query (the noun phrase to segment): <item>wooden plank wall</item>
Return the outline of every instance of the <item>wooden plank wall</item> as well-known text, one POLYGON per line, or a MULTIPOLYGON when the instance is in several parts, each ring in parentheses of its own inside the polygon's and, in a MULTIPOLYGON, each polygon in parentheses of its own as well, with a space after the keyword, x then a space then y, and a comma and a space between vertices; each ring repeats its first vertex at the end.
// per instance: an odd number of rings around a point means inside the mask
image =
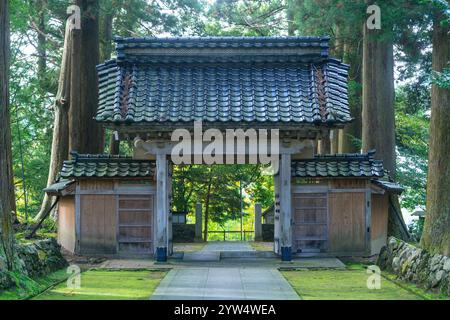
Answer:
POLYGON ((365 251, 365 193, 361 192, 337 192, 333 193, 329 193, 329 252, 350 252, 352 253, 365 251))
MULTIPOLYGON (((80 210, 81 214, 80 219, 81 228, 80 241, 80 253, 100 253, 111 254, 116 253, 117 246, 116 237, 116 222, 117 218, 116 195, 95 194, 97 195, 82 194, 80 197, 80 210)), ((84 191, 88 190, 97 191, 112 191, 114 187, 114 182, 110 180, 105 181, 99 180, 88 180, 84 181, 80 181, 80 190, 84 191)))
POLYGON ((320 252, 326 250, 327 240, 327 224, 328 220, 327 213, 327 193, 318 193, 294 193, 292 203, 293 201, 293 247, 295 251, 301 250, 302 253, 309 252, 320 252))
POLYGON ((118 223, 119 235, 119 253, 142 254, 150 254, 153 252, 154 202, 154 195, 119 195, 118 203, 119 203, 118 223))
POLYGON ((62 247, 71 252, 74 253, 75 249, 75 217, 74 196, 68 196, 60 198, 58 205, 58 242, 62 247))
POLYGON ((386 244, 387 239, 388 217, 388 210, 389 202, 387 194, 372 194, 372 217, 371 244, 371 254, 378 254, 383 246, 386 244))

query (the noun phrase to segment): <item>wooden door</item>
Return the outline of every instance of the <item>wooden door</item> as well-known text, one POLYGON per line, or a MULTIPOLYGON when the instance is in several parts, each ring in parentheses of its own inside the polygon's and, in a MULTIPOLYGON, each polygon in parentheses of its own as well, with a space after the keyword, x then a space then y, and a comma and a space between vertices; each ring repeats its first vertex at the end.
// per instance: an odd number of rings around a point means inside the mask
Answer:
POLYGON ((328 208, 327 193, 321 193, 294 193, 293 196, 293 250, 299 253, 309 253, 322 252, 326 250, 328 236, 327 238, 328 218, 328 208))
POLYGON ((119 253, 134 254, 151 254, 153 251, 153 231, 154 195, 119 195, 118 202, 118 247, 119 253))

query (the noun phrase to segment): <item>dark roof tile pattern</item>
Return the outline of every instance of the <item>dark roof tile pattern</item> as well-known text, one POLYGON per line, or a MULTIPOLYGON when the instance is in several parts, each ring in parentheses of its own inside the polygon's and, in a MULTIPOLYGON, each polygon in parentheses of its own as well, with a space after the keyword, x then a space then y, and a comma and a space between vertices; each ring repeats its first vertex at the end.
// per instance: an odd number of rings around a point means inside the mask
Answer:
POLYGON ((109 63, 99 68, 99 109, 96 117, 97 121, 122 123, 120 122, 186 122, 196 120, 215 122, 270 122, 325 123, 346 122, 351 120, 348 106, 347 89, 347 67, 333 60, 321 66, 327 85, 325 86, 327 115, 325 120, 320 113, 315 75, 316 67, 311 65, 255 66, 144 66, 133 66, 120 69, 115 63, 109 63), (131 75, 131 88, 127 96, 127 106, 125 117, 122 111, 123 80, 126 75, 131 75))
POLYGON ((146 160, 135 160, 130 157, 107 155, 83 155, 72 152, 72 159, 64 162, 60 174, 60 178, 66 179, 69 178, 101 178, 146 177, 153 177, 155 174, 155 162, 146 160))
POLYGON ((342 177, 371 177, 376 178, 383 177, 385 173, 383 167, 382 160, 374 160, 374 151, 360 154, 346 154, 324 155, 318 155, 311 159, 294 160, 291 165, 293 177, 312 178, 329 177, 327 178, 342 177))
POLYGON ((347 88, 348 66, 328 57, 328 37, 211 37, 207 38, 116 38, 118 58, 104 63, 97 67, 99 82, 99 106, 96 117, 98 122, 159 124, 200 120, 208 122, 235 123, 244 122, 325 124, 346 123, 352 120, 349 110, 347 88), (308 53, 316 56, 316 60, 299 60, 298 56, 282 53, 290 48, 315 49, 308 53), (256 54, 247 55, 245 62, 241 58, 240 51, 243 47, 257 49, 256 54), (168 48, 179 55, 164 54, 160 56, 151 54, 155 49, 168 48), (194 48, 198 49, 194 55, 186 54, 186 48, 194 48), (203 55, 199 54, 206 48, 216 48, 215 53, 207 52, 203 55), (324 104, 319 105, 319 92, 325 94, 324 104), (316 73, 320 73, 324 81, 320 81, 316 73))

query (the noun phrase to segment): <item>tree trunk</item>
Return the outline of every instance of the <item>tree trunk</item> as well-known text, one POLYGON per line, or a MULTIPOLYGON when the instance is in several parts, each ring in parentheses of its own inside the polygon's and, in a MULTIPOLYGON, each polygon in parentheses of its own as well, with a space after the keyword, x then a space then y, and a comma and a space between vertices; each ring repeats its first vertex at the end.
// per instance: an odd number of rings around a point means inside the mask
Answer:
MULTIPOLYGON (((81 60, 82 62, 81 55, 82 46, 81 39, 81 30, 73 29, 70 37, 71 41, 70 60, 70 88, 69 90, 70 94, 68 118, 69 128, 69 151, 84 152, 84 147, 81 135, 87 134, 85 130, 82 126, 82 122, 85 120, 82 115, 82 100, 81 83, 82 79, 81 75, 82 71, 81 60)), ((96 139, 93 136, 92 139, 96 139)))
POLYGON ((393 58, 393 43, 389 40, 377 39, 371 35, 376 32, 365 28, 363 46, 363 99, 362 122, 362 148, 364 152, 372 149, 376 149, 376 157, 384 161, 384 167, 388 170, 392 177, 395 177, 395 150, 394 97, 393 58))
MULTIPOLYGON (((69 157, 69 121, 68 116, 70 96, 71 60, 70 54, 72 45, 71 32, 66 24, 64 45, 61 65, 57 93, 54 105, 54 113, 55 111, 53 134, 49 172, 47 183, 48 186, 54 183, 64 162, 69 157)), ((51 199, 46 193, 45 195, 39 213, 35 216, 35 221, 38 221, 50 208, 52 204, 51 199)))
MULTIPOLYGON (((431 91, 431 110, 430 133, 429 156, 426 206, 427 206, 424 230, 422 238, 422 245, 430 251, 449 256, 450 252, 450 161, 449 153, 450 147, 450 90, 433 83, 431 91)), ((432 69, 436 72, 442 72, 450 59, 450 45, 449 28, 448 24, 444 26, 439 23, 446 20, 446 15, 442 12, 437 12, 434 17, 433 30, 433 40, 432 69)))
MULTIPOLYGON (((393 51, 393 44, 392 40, 386 39, 386 33, 381 34, 382 30, 368 30, 364 22, 363 43, 363 85, 362 100, 363 104, 362 115, 362 148, 364 152, 374 149, 376 149, 375 157, 383 161, 385 170, 387 169, 392 178, 395 179, 395 127, 394 104, 394 79, 393 70, 394 66, 393 51)), ((410 239, 402 216, 400 207, 397 196, 391 196, 391 204, 389 212, 390 216, 388 228, 388 232, 392 235, 405 240, 410 239)))
POLYGON ((78 68, 80 75, 80 119, 81 119, 79 128, 80 136, 80 144, 76 149, 83 153, 102 153, 104 149, 104 131, 101 125, 94 120, 98 106, 98 81, 96 71, 96 66, 99 62, 99 0, 77 0, 76 3, 81 9, 81 37, 80 64, 78 68))
POLYGON ((361 140, 361 121, 362 123, 361 115, 362 111, 361 102, 361 71, 362 53, 359 44, 358 44, 360 37, 356 37, 356 38, 345 42, 344 47, 343 62, 350 65, 349 74, 349 82, 352 86, 349 86, 349 104, 351 115, 354 119, 351 123, 347 124, 343 129, 339 130, 339 146, 338 148, 340 153, 360 153, 361 147, 355 144, 355 139, 361 140))
POLYGON ((112 45, 113 35, 113 12, 111 8, 110 10, 111 0, 101 1, 101 9, 102 14, 100 16, 100 63, 110 59, 113 49, 112 45))
POLYGON ((14 232, 12 226, 12 208, 11 204, 14 199, 14 191, 12 182, 11 139, 9 104, 9 74, 10 52, 9 4, 7 0, 0 0, 0 174, 0 257, 5 260, 8 270, 14 270, 14 232))

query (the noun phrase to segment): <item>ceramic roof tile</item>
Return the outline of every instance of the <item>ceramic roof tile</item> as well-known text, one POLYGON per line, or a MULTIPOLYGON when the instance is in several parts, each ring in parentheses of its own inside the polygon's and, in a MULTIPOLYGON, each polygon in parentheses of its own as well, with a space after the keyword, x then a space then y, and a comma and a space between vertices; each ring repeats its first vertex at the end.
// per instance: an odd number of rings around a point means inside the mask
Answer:
POLYGON ((153 177, 155 174, 155 161, 139 160, 135 160, 129 157, 109 155, 103 155, 79 154, 75 152, 71 152, 72 159, 64 162, 59 176, 64 179, 71 178, 88 178, 92 177, 101 178, 128 177, 153 177))
POLYGON ((377 178, 384 176, 383 164, 381 160, 374 160, 374 151, 362 154, 346 154, 324 155, 318 155, 311 159, 292 160, 292 176, 297 177, 369 177, 377 178))
POLYGON ((348 66, 334 59, 328 58, 328 37, 278 37, 232 38, 117 38, 118 55, 122 58, 105 62, 97 67, 99 79, 99 105, 96 120, 101 122, 162 124, 169 122, 189 122, 195 120, 214 122, 263 122, 324 123, 328 125, 337 122, 345 123, 351 120, 348 104, 347 91, 347 78, 348 66), (179 56, 164 55, 167 63, 152 54, 157 48, 172 48, 179 56), (256 52, 246 58, 252 61, 243 62, 241 53, 233 51, 240 48, 258 48, 256 52), (295 60, 285 59, 286 55, 280 49, 297 48, 295 60), (195 60, 195 56, 201 54, 203 61, 180 61, 188 56, 195 60), (226 56, 235 58, 219 64, 210 59, 220 59, 226 56), (325 105, 319 105, 319 92, 325 94, 325 105), (213 53, 202 53, 205 48, 221 49, 213 53), (198 48, 194 53, 185 53, 184 48, 198 48), (324 82, 318 81, 317 72, 322 74, 324 82), (304 60, 304 49, 312 59, 304 60), (133 58, 133 51, 138 58, 133 58), (271 48, 277 50, 267 52, 271 48))

